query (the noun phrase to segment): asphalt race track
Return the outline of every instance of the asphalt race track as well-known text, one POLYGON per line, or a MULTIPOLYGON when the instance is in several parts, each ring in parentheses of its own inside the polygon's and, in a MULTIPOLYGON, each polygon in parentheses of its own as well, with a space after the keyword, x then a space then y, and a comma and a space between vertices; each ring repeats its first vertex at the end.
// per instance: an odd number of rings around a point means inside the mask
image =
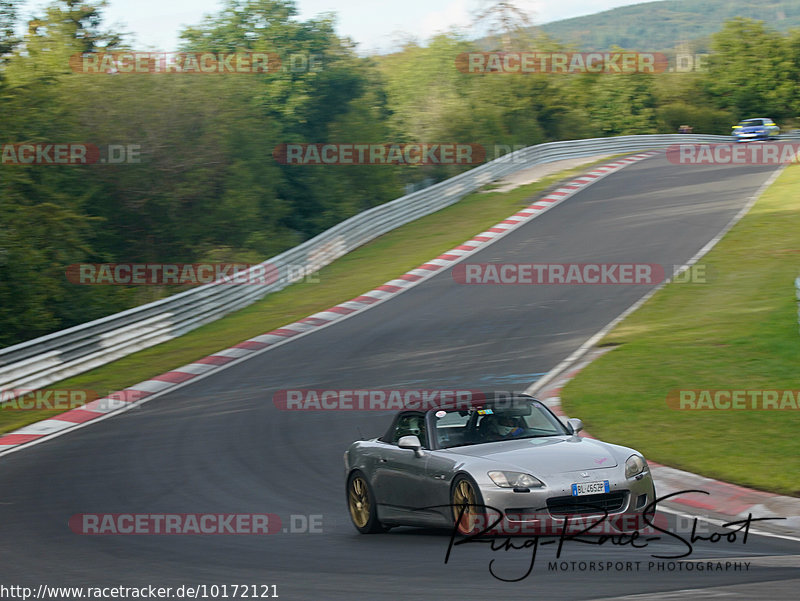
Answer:
MULTIPOLYGON (((509 579, 526 573, 531 550, 491 552, 484 544, 457 546, 445 566, 448 534, 407 528, 371 536, 360 536, 350 523, 345 502, 342 453, 359 434, 379 435, 389 423, 387 412, 280 412, 271 401, 274 391, 292 388, 440 388, 523 389, 549 370, 650 289, 641 285, 468 286, 457 284, 448 270, 384 304, 166 394, 126 413, 0 459, 0 571, 3 581, 23 585, 102 586, 276 584, 280 599, 589 599, 644 595, 636 598, 681 598, 733 594, 745 598, 796 598, 800 542, 750 534, 747 543, 697 543, 689 560, 751 561, 748 571, 648 570, 651 554, 676 555, 686 547, 668 536, 640 550, 627 546, 566 544, 559 561, 634 562, 627 571, 547 570, 556 546, 542 547, 531 575, 517 583, 502 582, 491 576, 488 565, 509 579), (275 513, 287 529, 303 530, 303 515, 321 523, 321 533, 280 532, 270 536, 81 536, 70 531, 67 520, 77 513, 275 513), (716 589, 682 594, 665 594, 686 589, 716 589)), ((467 262, 637 263, 682 264, 718 233, 772 173, 772 166, 687 166, 671 164, 662 155, 632 165, 600 181, 471 257, 467 262)))

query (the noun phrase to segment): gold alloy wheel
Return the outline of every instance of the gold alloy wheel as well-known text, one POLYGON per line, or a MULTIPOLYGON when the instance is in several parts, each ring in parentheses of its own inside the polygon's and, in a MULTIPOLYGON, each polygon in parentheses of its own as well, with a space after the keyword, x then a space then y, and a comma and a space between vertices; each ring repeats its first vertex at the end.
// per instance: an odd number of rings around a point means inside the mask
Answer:
POLYGON ((453 517, 458 522, 457 526, 460 533, 471 533, 476 523, 477 509, 477 497, 474 489, 471 483, 466 479, 460 479, 454 488, 452 495, 453 517), (460 521, 458 521, 462 510, 464 511, 460 521), (467 505, 464 510, 465 503, 467 505))
POLYGON ((370 500, 366 482, 362 476, 356 476, 351 479, 349 494, 349 510, 354 523, 359 528, 364 528, 368 523, 370 516, 370 500))

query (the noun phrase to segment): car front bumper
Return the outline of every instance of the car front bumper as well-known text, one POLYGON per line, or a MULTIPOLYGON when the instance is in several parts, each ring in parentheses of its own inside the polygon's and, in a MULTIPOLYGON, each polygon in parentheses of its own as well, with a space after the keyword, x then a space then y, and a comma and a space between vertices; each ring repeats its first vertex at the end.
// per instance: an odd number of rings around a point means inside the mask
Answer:
POLYGON ((744 142, 756 140, 767 140, 771 137, 769 132, 759 133, 754 132, 750 133, 733 134, 734 139, 738 142, 744 142))
MULTIPOLYGON (((559 483, 524 492, 517 492, 492 485, 480 485, 483 503, 488 509, 486 515, 478 516, 477 525, 491 534, 509 535, 518 534, 524 535, 597 534, 617 534, 641 529, 647 525, 644 519, 645 510, 652 514, 655 504, 655 489, 649 470, 645 471, 640 478, 620 479, 616 468, 613 474, 592 474, 592 480, 609 481, 609 493, 581 496, 572 496, 571 485, 581 480, 580 474, 564 474, 559 483)), ((600 473, 607 470, 593 470, 600 473)))

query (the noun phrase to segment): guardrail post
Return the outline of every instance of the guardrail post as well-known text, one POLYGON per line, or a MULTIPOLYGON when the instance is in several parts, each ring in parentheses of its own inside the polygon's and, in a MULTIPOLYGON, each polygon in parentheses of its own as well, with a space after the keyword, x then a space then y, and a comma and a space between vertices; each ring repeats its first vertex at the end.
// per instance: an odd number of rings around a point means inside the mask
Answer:
MULTIPOLYGON (((800 324, 800 277, 799 277, 795 279, 795 288, 796 296, 798 303, 798 324, 800 324)), ((800 330, 799 328, 799 332, 800 334, 800 330)))

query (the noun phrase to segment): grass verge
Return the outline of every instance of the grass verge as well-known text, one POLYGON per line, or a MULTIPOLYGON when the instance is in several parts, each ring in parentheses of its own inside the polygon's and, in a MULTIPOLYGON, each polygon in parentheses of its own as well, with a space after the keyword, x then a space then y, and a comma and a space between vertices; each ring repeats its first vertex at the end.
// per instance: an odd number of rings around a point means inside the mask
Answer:
POLYGON ((581 417, 592 435, 639 449, 651 460, 718 479, 781 494, 800 496, 800 469, 800 410, 673 410, 666 403, 668 392, 682 390, 799 390, 800 339, 794 281, 800 271, 800 166, 790 166, 714 249, 701 260, 708 274, 705 283, 670 283, 600 341, 619 346, 588 366, 561 391, 565 412, 581 417))
MULTIPOLYGON (((458 203, 392 231, 344 256, 318 272, 318 283, 306 282, 297 283, 270 295, 250 306, 178 338, 136 353, 85 373, 51 385, 47 389, 79 389, 96 391, 102 396, 189 363, 220 350, 350 299, 374 288, 437 256, 527 206, 531 197, 541 193, 564 179, 572 178, 598 164, 609 162, 615 157, 606 158, 548 176, 537 182, 503 193, 481 191, 468 195, 458 203)), ((0 434, 61 413, 53 410, 31 411, 0 410, 0 434)))

